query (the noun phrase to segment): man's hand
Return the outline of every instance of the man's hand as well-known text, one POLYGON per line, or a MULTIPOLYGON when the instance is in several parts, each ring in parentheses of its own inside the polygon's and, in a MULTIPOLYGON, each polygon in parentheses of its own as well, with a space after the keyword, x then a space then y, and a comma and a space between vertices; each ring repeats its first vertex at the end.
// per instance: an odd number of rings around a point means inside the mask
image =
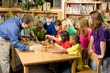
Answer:
POLYGON ((31 46, 29 48, 30 51, 34 51, 37 45, 36 44, 31 46))
POLYGON ((40 44, 37 44, 30 46, 29 50, 32 51, 38 51, 39 50, 40 52, 41 48, 41 45, 40 44))
POLYGON ((29 41, 29 38, 23 38, 22 36, 21 41, 25 42, 29 41))

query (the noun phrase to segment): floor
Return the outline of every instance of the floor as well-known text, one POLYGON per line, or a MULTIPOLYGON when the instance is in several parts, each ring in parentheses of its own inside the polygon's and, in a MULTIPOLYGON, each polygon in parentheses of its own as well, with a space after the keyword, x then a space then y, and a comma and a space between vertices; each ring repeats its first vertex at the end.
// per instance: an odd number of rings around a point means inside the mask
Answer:
MULTIPOLYGON (((31 66, 30 68, 30 72, 28 73, 54 73, 50 70, 49 69, 47 65, 40 65, 38 66, 31 66)), ((10 72, 13 73, 23 73, 23 66, 19 66, 16 70, 15 72, 10 72)), ((1 71, 0 69, 0 73, 3 73, 1 71)))

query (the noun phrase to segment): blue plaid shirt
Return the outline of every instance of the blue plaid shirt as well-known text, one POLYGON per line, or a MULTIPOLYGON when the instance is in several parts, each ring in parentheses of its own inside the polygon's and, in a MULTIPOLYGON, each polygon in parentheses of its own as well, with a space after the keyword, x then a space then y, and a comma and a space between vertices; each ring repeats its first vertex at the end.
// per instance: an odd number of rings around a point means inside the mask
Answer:
POLYGON ((18 49, 23 51, 24 50, 29 50, 29 46, 25 46, 24 44, 19 43, 19 39, 21 38, 20 33, 21 29, 22 31, 22 26, 21 25, 22 23, 20 18, 11 18, 9 19, 4 22, 0 24, 0 37, 1 37, 7 40, 10 40, 13 47, 18 48, 18 49))

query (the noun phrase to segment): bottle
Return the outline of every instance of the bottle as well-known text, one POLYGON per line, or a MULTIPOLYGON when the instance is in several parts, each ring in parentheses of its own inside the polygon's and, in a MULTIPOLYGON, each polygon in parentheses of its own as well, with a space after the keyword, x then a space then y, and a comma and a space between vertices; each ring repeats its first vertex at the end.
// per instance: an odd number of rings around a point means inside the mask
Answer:
POLYGON ((106 12, 109 12, 109 2, 107 2, 106 12))
POLYGON ((69 3, 67 6, 66 13, 69 14, 70 8, 69 3))

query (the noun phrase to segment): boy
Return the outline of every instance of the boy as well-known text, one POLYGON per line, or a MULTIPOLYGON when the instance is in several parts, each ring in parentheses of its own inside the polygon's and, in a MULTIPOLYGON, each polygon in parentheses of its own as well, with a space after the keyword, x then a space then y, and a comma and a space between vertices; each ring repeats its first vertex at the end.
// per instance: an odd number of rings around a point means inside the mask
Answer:
POLYGON ((38 21, 35 27, 34 25, 31 29, 32 36, 33 36, 35 40, 42 41, 45 39, 45 31, 43 27, 43 22, 42 21, 38 21))
POLYGON ((46 19, 46 23, 44 23, 44 29, 46 30, 46 34, 50 35, 54 35, 54 37, 57 33, 56 28, 55 30, 54 22, 53 24, 52 19, 50 15, 47 15, 46 19))

